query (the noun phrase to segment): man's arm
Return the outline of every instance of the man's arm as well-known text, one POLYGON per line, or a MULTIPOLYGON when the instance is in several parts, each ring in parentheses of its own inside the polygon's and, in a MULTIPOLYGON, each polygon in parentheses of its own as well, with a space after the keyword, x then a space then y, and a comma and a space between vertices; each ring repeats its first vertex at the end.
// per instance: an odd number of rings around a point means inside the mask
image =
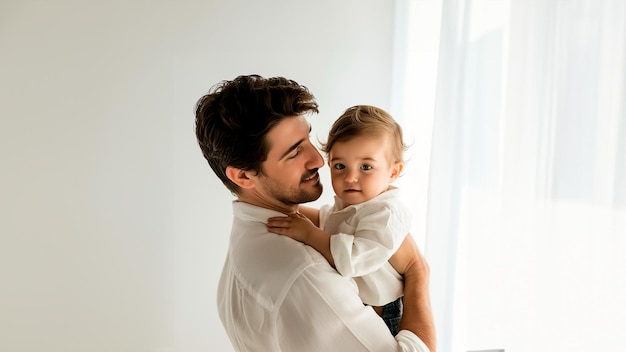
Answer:
POLYGON ((414 334, 406 329, 393 337, 381 318, 370 307, 363 304, 358 295, 358 289, 352 280, 340 275, 326 263, 321 262, 309 267, 298 276, 291 286, 283 301, 279 303, 275 324, 279 338, 280 350, 291 351, 357 351, 380 352, 399 351, 428 352, 427 346, 414 334))
POLYGON ((427 345, 431 352, 436 352, 436 334, 433 315, 430 303, 429 286, 429 280, 430 270, 428 264, 416 244, 412 236, 408 234, 399 249, 389 260, 392 265, 399 273, 403 274, 405 282, 405 288, 403 301, 404 307, 403 313, 400 324, 400 330, 408 330, 412 332, 416 335, 427 345))

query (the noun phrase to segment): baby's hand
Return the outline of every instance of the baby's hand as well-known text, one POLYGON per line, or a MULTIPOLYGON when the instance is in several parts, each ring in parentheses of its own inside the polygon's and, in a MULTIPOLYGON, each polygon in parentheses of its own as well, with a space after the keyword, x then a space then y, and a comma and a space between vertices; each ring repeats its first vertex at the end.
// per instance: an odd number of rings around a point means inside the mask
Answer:
POLYGON ((281 217, 273 217, 268 219, 267 226, 269 231, 277 234, 284 235, 301 242, 307 243, 306 240, 308 236, 316 230, 320 230, 306 217, 299 213, 292 213, 287 216, 281 217))

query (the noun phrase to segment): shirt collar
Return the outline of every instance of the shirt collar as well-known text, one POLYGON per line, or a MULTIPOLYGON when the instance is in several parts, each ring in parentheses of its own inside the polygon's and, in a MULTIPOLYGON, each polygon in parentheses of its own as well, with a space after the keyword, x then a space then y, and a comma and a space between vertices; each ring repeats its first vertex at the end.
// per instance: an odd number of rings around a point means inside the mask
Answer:
POLYGON ((236 217, 244 221, 248 221, 266 223, 268 218, 272 217, 285 216, 283 213, 265 208, 236 200, 232 201, 233 212, 236 217))
POLYGON ((390 198, 394 198, 398 196, 399 189, 391 184, 388 189, 388 190, 369 200, 361 203, 352 205, 346 206, 342 199, 335 195, 334 198, 335 202, 334 209, 336 211, 341 211, 345 209, 355 209, 357 210, 362 207, 375 202, 384 201, 390 198))

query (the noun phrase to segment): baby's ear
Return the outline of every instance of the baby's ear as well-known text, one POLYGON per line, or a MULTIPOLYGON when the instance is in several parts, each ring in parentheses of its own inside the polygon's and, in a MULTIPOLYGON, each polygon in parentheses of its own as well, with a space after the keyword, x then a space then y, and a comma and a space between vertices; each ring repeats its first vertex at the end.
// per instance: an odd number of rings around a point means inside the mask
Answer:
POLYGON ((403 163, 399 161, 395 162, 392 168, 390 178, 390 182, 395 181, 400 175, 403 169, 403 163))
POLYGON ((253 188, 254 184, 250 178, 249 171, 245 171, 241 169, 230 166, 226 167, 226 175, 229 179, 240 187, 246 189, 253 188))

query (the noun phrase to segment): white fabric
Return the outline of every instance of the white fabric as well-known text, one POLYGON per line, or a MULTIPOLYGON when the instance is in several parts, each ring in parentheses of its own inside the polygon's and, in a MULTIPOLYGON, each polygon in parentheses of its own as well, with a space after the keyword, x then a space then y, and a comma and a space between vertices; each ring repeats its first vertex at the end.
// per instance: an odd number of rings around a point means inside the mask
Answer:
POLYGON ((241 202, 233 202, 234 217, 229 249, 218 288, 218 310, 220 318, 236 351, 296 351, 300 352, 339 351, 413 351, 424 352, 429 350, 416 335, 403 329, 394 339, 382 319, 370 307, 364 306, 357 294, 357 288, 353 280, 339 275, 316 250, 297 241, 267 231, 266 222, 269 217, 283 214, 241 202))
POLYGON ((320 226, 323 230, 331 235, 331 252, 338 272, 347 277, 353 277, 359 288, 359 295, 365 304, 380 306, 395 300, 403 295, 403 285, 402 276, 389 264, 388 260, 397 250, 410 230, 411 214, 407 207, 403 205, 399 198, 399 189, 392 186, 389 190, 370 200, 362 203, 345 207, 341 199, 335 196, 335 202, 333 206, 328 205, 322 206, 320 210, 320 226))
MULTIPOLYGON (((413 158, 411 165, 430 166, 427 212, 412 209, 416 219, 427 218, 426 254, 431 268, 430 285, 439 351, 460 351, 506 347, 506 351, 610 351, 623 344, 623 328, 626 324, 626 274, 626 114, 626 0, 438 0, 440 10, 427 13, 425 2, 401 1, 405 5, 420 5, 403 22, 417 25, 402 35, 420 38, 432 34, 417 51, 414 43, 397 62, 407 62, 402 78, 417 88, 407 92, 403 102, 412 109, 397 111, 393 116, 406 116, 403 127, 432 137, 432 159, 422 161, 413 158), (414 109, 422 109, 433 91, 437 100, 430 112, 414 113, 414 109), (426 16, 442 20, 427 29, 424 25, 426 16), (411 74, 415 72, 437 73, 436 81, 427 79, 431 76, 411 74), (430 52, 435 53, 437 61, 420 60, 430 52)), ((417 184, 418 179, 408 172, 403 179, 417 184)))

